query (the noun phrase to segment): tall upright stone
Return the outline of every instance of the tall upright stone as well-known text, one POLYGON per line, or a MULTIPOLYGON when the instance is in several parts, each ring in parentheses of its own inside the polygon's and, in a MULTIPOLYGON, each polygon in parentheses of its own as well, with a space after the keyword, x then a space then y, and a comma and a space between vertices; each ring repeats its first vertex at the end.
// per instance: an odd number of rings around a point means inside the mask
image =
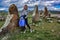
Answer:
POLYGON ((48 10, 46 6, 44 9, 44 17, 47 17, 48 15, 48 10))
POLYGON ((41 9, 40 13, 40 17, 44 16, 43 15, 43 11, 41 9))
POLYGON ((34 10, 33 15, 33 19, 32 20, 34 23, 39 21, 39 17, 38 6, 36 4, 34 10))
POLYGON ((18 14, 18 10, 15 4, 11 4, 13 5, 10 5, 9 10, 9 12, 7 16, 6 20, 4 24, 0 29, 0 34, 3 34, 7 32, 7 31, 12 32, 18 27, 18 21, 19 17, 18 14))

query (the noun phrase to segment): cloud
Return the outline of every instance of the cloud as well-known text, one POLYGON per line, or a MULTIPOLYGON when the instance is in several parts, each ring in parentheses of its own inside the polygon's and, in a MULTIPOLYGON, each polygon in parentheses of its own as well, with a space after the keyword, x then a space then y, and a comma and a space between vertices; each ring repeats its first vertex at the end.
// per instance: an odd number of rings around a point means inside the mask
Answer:
POLYGON ((11 0, 6 0, 3 2, 7 3, 12 1, 11 0))
POLYGON ((38 1, 37 2, 33 2, 26 5, 31 6, 39 5, 41 3, 38 1))
POLYGON ((0 8, 0 10, 5 10, 5 8, 0 8))
POLYGON ((47 1, 45 2, 41 2, 41 5, 47 6, 51 6, 53 4, 50 4, 56 2, 54 1, 47 1))
POLYGON ((36 5, 38 5, 39 9, 44 9, 43 8, 42 6, 47 6, 49 10, 56 10, 60 10, 60 8, 57 7, 56 9, 56 6, 60 5, 60 0, 0 0, 0 6, 1 10, 5 9, 3 10, 7 9, 8 11, 9 6, 12 4, 16 4, 16 5, 18 8, 18 10, 22 10, 24 5, 26 4, 30 7, 32 8, 29 8, 30 10, 35 8, 33 7, 36 5), (40 8, 40 7, 41 7, 42 8, 40 8), (52 8, 53 9, 51 9, 51 8, 52 8))

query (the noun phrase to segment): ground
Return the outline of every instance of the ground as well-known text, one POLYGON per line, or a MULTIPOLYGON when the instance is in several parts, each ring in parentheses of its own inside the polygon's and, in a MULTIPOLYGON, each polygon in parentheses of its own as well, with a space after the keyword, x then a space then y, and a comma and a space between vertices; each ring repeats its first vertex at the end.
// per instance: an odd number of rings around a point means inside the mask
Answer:
MULTIPOLYGON (((31 27, 34 31, 35 29, 35 31, 31 33, 32 32, 27 31, 26 33, 20 33, 22 32, 14 33, 10 34, 10 38, 9 36, 8 40, 60 40, 60 23, 57 23, 57 19, 56 18, 52 18, 53 20, 53 22, 51 23, 45 21, 45 19, 41 19, 43 20, 38 23, 40 24, 37 24, 34 26, 31 25, 32 24, 31 15, 28 20, 29 20, 29 23, 31 27), (37 26, 36 27, 36 25, 37 25, 37 26)), ((0 27, 5 23, 2 21, 0 21, 0 27)), ((28 29, 27 28, 27 30, 28 30, 28 29)), ((0 39, 1 39, 1 38, 0 37, 0 39)))

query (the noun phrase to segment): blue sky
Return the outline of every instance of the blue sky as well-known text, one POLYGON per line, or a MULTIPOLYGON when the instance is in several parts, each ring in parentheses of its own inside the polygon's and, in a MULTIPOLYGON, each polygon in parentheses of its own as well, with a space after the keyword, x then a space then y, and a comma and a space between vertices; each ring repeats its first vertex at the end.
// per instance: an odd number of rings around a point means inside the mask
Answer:
POLYGON ((11 4, 15 4, 18 8, 18 10, 22 10, 24 5, 27 4, 28 6, 28 10, 33 10, 35 5, 38 5, 39 10, 44 10, 44 7, 47 6, 48 10, 53 10, 60 11, 60 0, 0 0, 0 10, 4 10, 8 11, 8 9, 11 4))

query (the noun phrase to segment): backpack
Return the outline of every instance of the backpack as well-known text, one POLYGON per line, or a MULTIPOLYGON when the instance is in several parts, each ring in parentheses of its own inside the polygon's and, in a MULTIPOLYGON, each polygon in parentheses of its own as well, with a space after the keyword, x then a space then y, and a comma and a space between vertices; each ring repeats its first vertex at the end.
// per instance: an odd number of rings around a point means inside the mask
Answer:
POLYGON ((22 16, 19 21, 19 25, 20 27, 24 27, 25 25, 25 20, 22 16))

